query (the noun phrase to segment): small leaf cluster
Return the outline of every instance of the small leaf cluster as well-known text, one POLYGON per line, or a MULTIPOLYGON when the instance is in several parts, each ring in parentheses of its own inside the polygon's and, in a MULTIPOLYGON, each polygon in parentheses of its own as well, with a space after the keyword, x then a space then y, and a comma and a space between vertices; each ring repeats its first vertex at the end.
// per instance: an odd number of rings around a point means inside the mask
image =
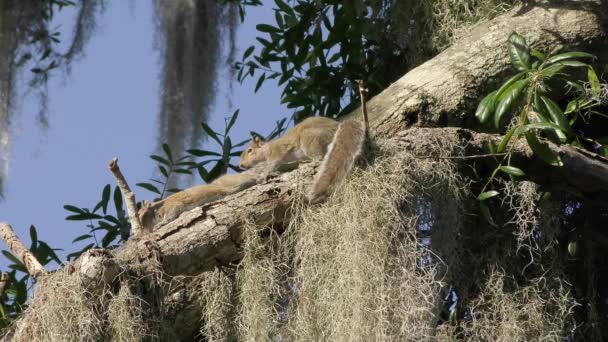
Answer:
MULTIPOLYGON (((32 284, 32 279, 23 263, 15 256, 10 252, 2 249, 2 253, 9 262, 8 267, 11 271, 6 274, 8 278, 6 287, 0 298, 0 329, 3 329, 23 311, 27 305, 28 291, 32 284)), ((54 262, 58 265, 62 264, 56 253, 57 249, 52 248, 45 242, 39 239, 36 227, 32 225, 29 230, 31 242, 29 249, 38 261, 44 266, 48 265, 54 262)))
POLYGON ((105 248, 115 248, 120 243, 128 239, 130 229, 130 225, 126 216, 123 207, 122 193, 116 185, 112 194, 111 186, 108 184, 103 187, 100 201, 91 209, 78 207, 73 205, 64 205, 64 209, 71 213, 65 219, 71 221, 83 221, 88 222, 86 226, 89 230, 88 233, 76 237, 72 242, 89 241, 87 245, 77 252, 71 253, 67 256, 68 261, 73 260, 77 258, 88 249, 96 247, 105 248), (110 215, 108 209, 111 194, 116 215, 110 215))
POLYGON ((279 86, 283 87, 281 102, 294 110, 294 118, 296 122, 316 113, 323 116, 334 117, 348 113, 358 106, 359 95, 356 80, 365 79, 369 88, 370 95, 374 95, 396 79, 406 70, 405 47, 392 37, 389 27, 383 17, 373 14, 373 9, 363 2, 329 0, 321 2, 314 0, 299 0, 289 4, 282 0, 275 0, 275 24, 257 24, 257 29, 262 35, 256 38, 263 48, 257 52, 255 46, 251 46, 244 52, 242 60, 236 64, 239 80, 257 76, 255 92, 269 79, 276 79, 279 86))
MULTIPOLYGON (((589 139, 576 132, 572 127, 577 121, 584 120, 591 115, 605 115, 592 109, 601 104, 601 84, 593 67, 586 62, 595 58, 590 53, 575 51, 565 52, 563 46, 557 46, 547 54, 529 47, 524 37, 514 32, 509 35, 507 43, 509 58, 516 73, 500 86, 500 88, 491 92, 481 100, 475 114, 480 123, 500 130, 507 119, 511 122, 502 140, 497 146, 490 144, 489 148, 492 154, 505 156, 500 160, 495 157, 498 165, 492 173, 478 198, 481 204, 482 213, 491 224, 495 225, 484 202, 500 194, 496 190, 485 191, 499 171, 511 177, 519 177, 525 175, 521 169, 511 164, 511 149, 509 143, 524 137, 528 145, 537 156, 550 165, 558 167, 563 165, 559 155, 553 153, 544 141, 546 139, 556 144, 569 144, 582 147, 589 139), (569 99, 563 110, 556 97, 569 99)), ((608 149, 602 142, 593 140, 593 146, 608 149)))

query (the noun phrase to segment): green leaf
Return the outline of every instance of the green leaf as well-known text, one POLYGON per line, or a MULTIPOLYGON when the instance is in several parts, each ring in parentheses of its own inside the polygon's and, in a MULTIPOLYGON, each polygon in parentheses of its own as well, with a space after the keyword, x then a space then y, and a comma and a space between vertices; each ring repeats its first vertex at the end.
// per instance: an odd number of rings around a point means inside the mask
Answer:
POLYGON ((162 156, 154 155, 150 155, 150 158, 158 162, 166 165, 169 166, 171 165, 171 162, 166 159, 161 157, 162 156))
POLYGON ((158 165, 159 170, 161 173, 165 178, 169 178, 169 176, 168 172, 165 167, 164 167, 160 165, 158 165))
POLYGON ((484 201, 488 199, 496 196, 499 195, 499 192, 494 190, 490 190, 492 191, 487 191, 482 193, 478 195, 478 200, 480 201, 484 201))
POLYGON ((489 120, 491 116, 494 112, 496 108, 496 97, 497 91, 493 91, 485 97, 482 100, 479 104, 476 111, 475 115, 480 122, 484 124, 489 120))
POLYGON ((216 152, 203 150, 193 149, 189 149, 191 150, 187 150, 188 153, 198 157, 211 156, 221 156, 221 154, 216 152))
POLYGON ((580 58, 591 58, 595 57, 591 54, 583 52, 569 52, 567 53, 559 54, 551 57, 547 59, 547 64, 551 64, 562 61, 571 59, 580 58))
POLYGON ((481 201, 480 203, 479 201, 480 206, 480 210, 485 220, 492 226, 498 228, 498 227, 494 221, 489 209, 485 202, 481 201))
POLYGON ((549 98, 541 95, 541 99, 549 113, 552 122, 559 126, 560 130, 555 131, 557 135, 561 142, 567 142, 567 136, 563 133, 566 132, 566 133, 570 132, 570 127, 566 117, 557 104, 549 98))
POLYGON ((240 110, 241 109, 237 109, 233 114, 230 119, 230 120, 226 128, 225 133, 228 134, 231 128, 232 128, 236 121, 238 117, 240 110))
POLYGON ((509 79, 501 85, 497 92, 497 96, 501 98, 503 97, 506 90, 514 83, 522 78, 522 77, 528 73, 525 70, 514 75, 509 79))
POLYGON ((101 199, 103 213, 106 214, 110 196, 111 192, 111 188, 110 184, 107 184, 104 188, 102 192, 102 201, 101 199))
POLYGON ((540 73, 543 77, 550 78, 560 72, 565 66, 565 65, 558 63, 559 64, 554 64, 542 69, 540 73))
POLYGON ((504 152, 508 144, 516 129, 516 127, 511 127, 513 128, 509 129, 499 144, 496 152, 499 153, 500 153, 504 152))
POLYGON ((38 237, 36 229, 34 225, 31 225, 29 230, 31 241, 32 247, 34 247, 38 245, 38 237))
POLYGON ((576 241, 573 241, 569 242, 567 247, 568 253, 571 257, 572 257, 576 256, 577 250, 577 243, 576 241))
POLYGON ((88 239, 93 237, 93 235, 89 234, 85 234, 80 236, 79 236, 72 241, 72 243, 73 243, 88 239))
POLYGON ((295 15, 292 8, 282 0, 275 0, 275 3, 281 11, 287 13, 291 15, 295 15))
POLYGON ((173 160, 172 152, 169 145, 165 143, 163 145, 162 143, 162 148, 164 151, 168 159, 172 164, 173 160))
POLYGON ((114 190, 113 198, 114 200, 114 204, 117 211, 123 210, 122 209, 122 194, 118 186, 116 186, 114 190))
POLYGON ((600 96, 601 90, 600 82, 596 73, 592 67, 588 67, 587 76, 588 74, 588 80, 591 86, 591 88, 593 93, 596 97, 600 96))
POLYGON ((529 132, 531 130, 535 129, 542 130, 546 130, 561 131, 561 127, 560 127, 553 123, 549 122, 534 122, 536 123, 532 123, 525 125, 517 127, 515 133, 516 136, 520 136, 525 133, 529 132))
POLYGON ((512 32, 508 39, 508 50, 510 59, 512 64, 516 69, 521 71, 530 69, 530 50, 526 42, 525 38, 521 36, 514 32, 512 32))
POLYGON ((582 100, 580 99, 574 99, 568 103, 565 113, 568 114, 578 110, 583 109, 587 106, 593 103, 593 100, 589 99, 582 100))
POLYGON ((545 144, 540 142, 536 136, 536 135, 531 132, 526 132, 525 135, 528 144, 532 150, 537 156, 550 165, 559 167, 563 166, 563 162, 562 162, 560 157, 556 154, 545 144))
POLYGON ((540 61, 543 62, 545 59, 546 58, 544 54, 537 50, 532 50, 530 54, 535 57, 540 61))
POLYGON ((202 127, 206 134, 213 139, 214 139, 221 147, 222 143, 218 136, 216 132, 211 129, 206 123, 202 123, 202 127))
POLYGON ((11 253, 5 250, 2 250, 2 254, 10 261, 17 265, 23 265, 21 261, 11 253))
POLYGON ((524 79, 515 82, 508 88, 504 92, 501 98, 499 98, 499 102, 494 119, 495 127, 499 128, 501 118, 505 113, 509 111, 513 103, 515 103, 526 88, 528 84, 528 79, 524 79))
POLYGON ((281 31, 277 28, 267 24, 258 24, 257 26, 256 24, 256 29, 261 32, 272 33, 276 33, 281 31))
POLYGON ((65 210, 73 212, 79 214, 83 214, 84 212, 83 210, 77 207, 70 205, 64 205, 63 207, 65 210))
POLYGON ((525 173, 520 169, 516 167, 503 165, 498 168, 501 170, 501 171, 510 175, 516 176, 520 177, 525 175, 525 173))
POLYGON ((589 65, 585 63, 578 61, 571 61, 565 60, 556 63, 553 65, 559 65, 571 67, 589 67, 589 65))
POLYGON ((254 89, 254 92, 257 92, 263 83, 266 77, 266 73, 261 73, 263 74, 259 77, 254 89))
POLYGON ((243 56, 243 60, 247 59, 250 55, 254 52, 255 46, 252 45, 247 48, 248 49, 244 52, 243 56))
POLYGON ((152 192, 160 195, 161 193, 155 186, 149 183, 136 183, 136 186, 143 188, 152 192))

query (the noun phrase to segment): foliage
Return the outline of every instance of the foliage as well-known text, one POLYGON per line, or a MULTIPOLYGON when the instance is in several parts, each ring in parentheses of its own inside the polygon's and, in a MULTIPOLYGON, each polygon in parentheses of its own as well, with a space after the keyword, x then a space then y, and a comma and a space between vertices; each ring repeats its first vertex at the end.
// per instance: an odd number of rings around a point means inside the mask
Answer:
POLYGON ((565 144, 582 147, 589 144, 595 149, 604 153, 608 150, 608 146, 582 135, 571 127, 578 121, 584 121, 593 115, 605 115, 592 109, 601 104, 602 90, 599 79, 593 67, 580 60, 590 60, 594 58, 591 54, 577 51, 565 52, 563 46, 557 46, 547 54, 529 47, 524 37, 514 32, 509 35, 507 44, 510 61, 517 73, 504 82, 500 88, 490 93, 482 99, 476 111, 475 115, 482 124, 499 130, 509 120, 508 130, 498 146, 489 145, 491 152, 503 156, 500 160, 495 156, 498 165, 492 173, 478 198, 481 204, 482 212, 489 222, 494 224, 484 201, 499 195, 497 190, 486 191, 499 171, 510 177, 519 177, 525 175, 521 169, 511 164, 511 153, 516 140, 525 138, 532 151, 548 164, 558 167, 563 165, 559 155, 552 152, 543 140, 546 139, 558 145, 565 144), (566 97, 568 101, 564 109, 560 108, 558 98, 566 97), (586 81, 580 77, 580 70, 585 70, 586 81))
POLYGON ((106 184, 103 189, 100 201, 92 209, 86 208, 82 208, 72 205, 64 205, 64 209, 71 213, 65 220, 78 221, 87 221, 88 233, 76 237, 72 242, 88 241, 89 243, 79 251, 67 255, 67 260, 73 260, 79 257, 82 253, 91 248, 116 248, 118 244, 127 240, 129 235, 130 227, 123 206, 122 194, 117 185, 114 189, 112 198, 116 214, 116 216, 108 214, 108 208, 112 191, 110 184, 106 184), (99 240, 97 235, 100 231, 103 233, 99 240))
POLYGON ((337 117, 345 114, 357 107, 359 95, 356 80, 365 79, 372 97, 406 71, 405 46, 393 37, 386 18, 379 14, 373 6, 369 6, 359 1, 331 1, 299 0, 290 5, 282 0, 275 0, 275 25, 259 24, 256 29, 264 36, 256 38, 264 47, 257 53, 253 44, 244 52, 242 60, 235 65, 239 69, 238 78, 241 82, 248 77, 258 76, 255 88, 256 92, 266 80, 277 79, 278 85, 283 87, 282 97, 281 101, 294 110, 294 118, 296 122, 315 114, 332 117, 337 117))
MULTIPOLYGON (((17 257, 7 250, 2 250, 2 254, 9 260, 8 268, 12 270, 5 275, 8 277, 6 286, 0 298, 0 329, 4 329, 11 321, 17 317, 27 305, 28 291, 32 285, 32 279, 23 263, 17 257)), ((45 242, 39 239, 36 227, 31 225, 29 231, 31 242, 29 249, 37 260, 44 266, 49 265, 54 262, 58 265, 63 264, 55 252, 59 249, 54 249, 45 242)))

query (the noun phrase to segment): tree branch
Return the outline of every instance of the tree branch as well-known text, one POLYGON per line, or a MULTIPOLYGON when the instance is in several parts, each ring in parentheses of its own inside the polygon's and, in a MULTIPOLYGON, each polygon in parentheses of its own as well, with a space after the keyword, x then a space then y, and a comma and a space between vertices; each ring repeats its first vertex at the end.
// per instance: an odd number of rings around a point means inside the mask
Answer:
POLYGON ((132 236, 135 237, 141 236, 143 229, 141 223, 137 214, 137 208, 136 204, 135 195, 130 189, 126 180, 122 174, 118 165, 117 158, 114 158, 109 162, 108 167, 116 179, 118 185, 125 199, 128 214, 131 225, 132 232, 132 236))
POLYGON ((46 270, 28 249, 23 244, 15 234, 12 228, 8 223, 0 222, 0 238, 5 242, 8 247, 20 260, 25 266, 29 274, 36 280, 41 276, 46 274, 46 270))
MULTIPOLYGON (((432 59, 413 69, 379 94, 367 102, 370 124, 375 136, 389 137, 397 132, 412 126, 434 127, 453 126, 468 128, 478 127, 474 113, 479 101, 513 72, 508 59, 506 41, 510 32, 515 31, 523 34, 531 47, 544 51, 562 43, 569 48, 596 54, 602 62, 608 60, 608 51, 605 47, 607 14, 608 10, 600 5, 598 1, 567 1, 552 4, 518 7, 490 21, 479 24, 470 29, 469 34, 432 59)), ((361 118, 361 107, 349 115, 361 118)))

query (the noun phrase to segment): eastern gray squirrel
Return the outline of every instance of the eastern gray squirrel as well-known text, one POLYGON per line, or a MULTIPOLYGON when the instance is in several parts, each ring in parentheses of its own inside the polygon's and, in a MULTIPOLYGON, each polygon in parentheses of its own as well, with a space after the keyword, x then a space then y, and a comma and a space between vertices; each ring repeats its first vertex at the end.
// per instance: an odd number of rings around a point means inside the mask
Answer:
POLYGON ((260 137, 254 135, 251 143, 245 151, 241 154, 239 166, 246 169, 265 163, 266 175, 276 171, 282 166, 290 163, 311 160, 323 160, 319 170, 306 196, 308 201, 312 203, 320 202, 333 192, 351 170, 357 157, 361 154, 366 135, 366 131, 361 122, 353 120, 340 122, 324 117, 309 117, 288 131, 281 137, 265 143, 260 137))

